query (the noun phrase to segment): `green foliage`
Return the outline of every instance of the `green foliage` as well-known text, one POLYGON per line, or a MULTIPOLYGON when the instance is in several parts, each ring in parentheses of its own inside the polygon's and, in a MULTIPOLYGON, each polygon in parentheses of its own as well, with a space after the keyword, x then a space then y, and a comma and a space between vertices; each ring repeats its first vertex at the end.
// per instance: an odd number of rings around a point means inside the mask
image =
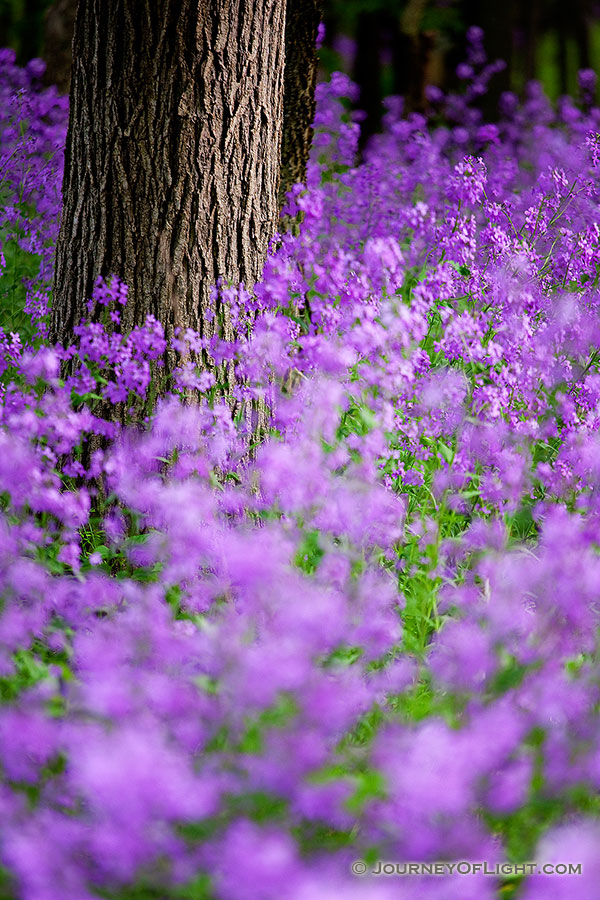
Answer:
POLYGON ((39 56, 42 51, 44 20, 45 13, 52 4, 54 0, 0 0, 0 45, 12 47, 17 52, 18 62, 23 65, 33 56, 39 56))

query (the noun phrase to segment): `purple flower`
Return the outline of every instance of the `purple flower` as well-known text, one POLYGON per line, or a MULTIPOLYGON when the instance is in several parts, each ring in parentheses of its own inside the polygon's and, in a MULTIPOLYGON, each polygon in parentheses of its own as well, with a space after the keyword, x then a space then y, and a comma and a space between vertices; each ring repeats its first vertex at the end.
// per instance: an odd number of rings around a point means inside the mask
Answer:
POLYGON ((583 97, 586 103, 592 103, 595 97, 597 78, 596 72, 591 68, 579 70, 578 75, 578 83, 583 97))

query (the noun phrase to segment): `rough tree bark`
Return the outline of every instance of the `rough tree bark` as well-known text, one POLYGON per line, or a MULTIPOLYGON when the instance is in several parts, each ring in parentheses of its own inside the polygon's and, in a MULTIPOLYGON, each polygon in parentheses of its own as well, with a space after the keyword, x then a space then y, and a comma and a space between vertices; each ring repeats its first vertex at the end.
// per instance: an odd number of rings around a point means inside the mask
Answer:
MULTIPOLYGON (((219 278, 252 285, 259 276, 277 220, 283 97, 285 0, 80 0, 74 31, 70 118, 66 149, 62 221, 57 247, 51 337, 64 343, 72 341, 73 328, 87 312, 86 304, 98 276, 117 275, 129 285, 129 299, 121 320, 125 330, 142 323, 149 312, 161 321, 169 338, 177 327, 190 327, 210 337, 217 321, 211 319, 209 291, 219 278)), ((225 310, 219 321, 225 338, 232 337, 225 310)))
MULTIPOLYGON (((209 291, 218 279, 251 286, 259 277, 280 210, 280 182, 286 189, 297 180, 303 180, 310 143, 316 72, 315 40, 318 23, 318 0, 288 0, 288 28, 284 0, 80 0, 74 31, 70 118, 67 138, 61 227, 57 247, 50 338, 65 344, 72 341, 74 327, 88 312, 86 304, 98 276, 117 275, 129 285, 129 300, 121 319, 124 331, 143 322, 149 312, 162 322, 168 338, 178 328, 192 328, 209 338, 217 326, 225 338, 233 337, 225 307, 213 318, 209 291), (284 126, 284 72, 287 40, 289 44, 284 126)), ((167 373, 177 360, 171 354, 165 361, 167 373)))
POLYGON ((294 184, 306 181, 306 165, 312 141, 312 128, 315 112, 315 90, 317 75, 317 56, 316 43, 319 23, 321 19, 322 0, 287 0, 285 39, 284 116, 281 156, 280 188, 279 193, 281 206, 287 193, 294 184))

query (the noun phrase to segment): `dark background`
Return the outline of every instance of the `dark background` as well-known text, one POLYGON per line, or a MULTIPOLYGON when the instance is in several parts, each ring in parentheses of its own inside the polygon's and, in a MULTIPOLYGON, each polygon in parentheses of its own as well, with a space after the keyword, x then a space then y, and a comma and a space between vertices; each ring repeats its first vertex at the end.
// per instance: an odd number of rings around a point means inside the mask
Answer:
MULTIPOLYGON (((420 111, 426 108, 425 84, 434 84, 446 90, 457 87, 456 67, 464 58, 467 27, 477 25, 485 30, 485 44, 489 61, 500 58, 506 61, 506 69, 493 77, 485 104, 488 117, 493 118, 500 92, 511 89, 521 95, 528 80, 539 79, 551 100, 565 93, 577 94, 577 69, 600 67, 600 2, 594 0, 462 0, 324 0, 326 37, 321 52, 322 75, 339 68, 357 80, 361 90, 359 106, 366 111, 365 137, 378 129, 381 112, 381 98, 393 93, 405 96, 408 110, 420 111)), ((52 69, 60 53, 56 40, 57 21, 60 32, 70 33, 74 0, 0 0, 0 46, 13 46, 20 64, 37 55, 46 59, 55 82, 61 79, 52 69), (47 13, 53 7, 53 37, 46 36, 47 13)))

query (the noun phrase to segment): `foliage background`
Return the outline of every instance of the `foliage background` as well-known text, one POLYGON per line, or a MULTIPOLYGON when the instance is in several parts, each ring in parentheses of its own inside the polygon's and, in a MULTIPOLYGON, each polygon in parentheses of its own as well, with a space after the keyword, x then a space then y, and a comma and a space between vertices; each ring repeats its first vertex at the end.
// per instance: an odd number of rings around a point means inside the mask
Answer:
MULTIPOLYGON (((392 46, 399 35, 409 33, 425 40, 435 61, 432 68, 436 84, 445 89, 454 81, 456 63, 462 59, 467 28, 475 23, 486 30, 488 44, 494 44, 490 56, 499 56, 509 63, 504 85, 520 92, 531 78, 539 79, 547 95, 553 100, 563 93, 577 93, 577 68, 600 68, 600 4, 594 0, 573 0, 569 4, 556 0, 530 0, 526 4, 513 0, 487 0, 483 3, 475 0, 324 0, 324 17, 327 28, 325 49, 322 53, 324 72, 353 67, 347 39, 358 43, 371 41, 370 54, 381 58, 381 97, 394 92, 395 82, 392 60, 392 46), (365 21, 376 21, 376 27, 365 28, 365 21)), ((44 17, 52 2, 48 0, 0 0, 0 45, 12 47, 17 53, 17 61, 22 65, 35 56, 44 55, 44 17)))

